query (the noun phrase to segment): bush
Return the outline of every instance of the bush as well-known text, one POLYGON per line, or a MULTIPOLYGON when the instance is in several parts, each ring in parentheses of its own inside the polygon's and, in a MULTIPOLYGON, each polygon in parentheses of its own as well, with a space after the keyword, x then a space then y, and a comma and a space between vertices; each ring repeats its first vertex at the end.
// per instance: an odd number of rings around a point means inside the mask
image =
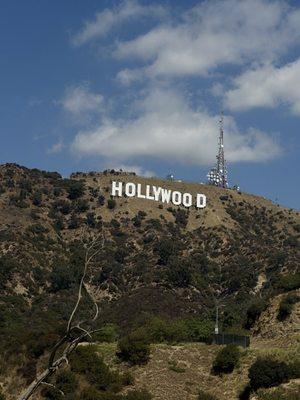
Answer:
POLYGON ((150 347, 148 339, 145 333, 137 331, 119 340, 118 345, 119 351, 117 352, 117 356, 124 361, 128 362, 134 365, 137 364, 144 364, 148 362, 150 355, 150 347))
POLYGON ((168 266, 169 267, 167 275, 168 281, 174 285, 174 286, 181 287, 188 287, 192 282, 192 274, 190 265, 185 261, 175 258, 177 259, 172 259, 172 260, 168 266))
POLYGON ((159 317, 154 317, 149 323, 146 327, 147 335, 152 343, 159 343, 163 342, 174 343, 184 341, 188 341, 189 332, 187 326, 183 320, 165 320, 159 317))
POLYGON ((107 201, 107 205, 108 209, 113 210, 116 206, 116 201, 113 199, 108 199, 107 201))
POLYGON ((287 364, 283 362, 278 361, 270 357, 264 358, 258 358, 252 365, 249 370, 249 379, 250 385, 253 390, 256 390, 260 388, 267 388, 280 385, 282 383, 287 381, 289 376, 289 368, 287 364))
POLYGON ((58 264, 54 266, 52 271, 50 275, 51 289, 53 292, 57 292, 61 290, 66 290, 71 288, 75 282, 76 280, 74 274, 74 273, 71 269, 71 268, 65 265, 58 264))
POLYGON ((200 389, 198 396, 198 400, 217 400, 215 396, 205 391, 201 390, 200 389))
POLYGON ((253 302, 249 307, 247 311, 246 317, 245 328, 248 329, 252 328, 254 324, 258 319, 263 311, 267 308, 267 304, 268 305, 266 301, 262 299, 258 299, 253 302))
POLYGON ((228 344, 223 348, 219 351, 213 363, 213 372, 217 374, 227 373, 231 373, 238 364, 240 356, 240 352, 237 346, 233 344, 228 344))
POLYGON ((75 392, 77 388, 78 384, 76 377, 76 375, 70 371, 65 370, 67 371, 62 371, 57 375, 56 380, 56 384, 55 386, 60 390, 66 394, 71 394, 75 392))
POLYGON ((79 198, 83 196, 85 189, 84 183, 80 181, 75 181, 70 180, 68 184, 67 190, 69 199, 74 200, 79 198))
POLYGON ((168 261, 172 254, 174 254, 175 250, 174 241, 170 239, 161 239, 157 244, 155 247, 155 249, 158 253, 159 257, 158 263, 161 265, 165 265, 169 262, 168 261))
POLYGON ((0 400, 5 400, 5 397, 1 391, 0 394, 0 400))
POLYGON ((103 206, 105 203, 105 197, 102 195, 101 194, 98 198, 98 202, 100 206, 103 206))
POLYGON ((283 297, 280 303, 278 313, 277 318, 279 321, 283 321, 287 319, 291 314, 293 309, 294 304, 295 304, 300 301, 300 297, 295 294, 290 294, 284 297, 283 297))
POLYGON ((111 371, 110 369, 98 355, 96 352, 95 346, 90 345, 83 347, 78 347, 72 356, 71 361, 71 368, 74 372, 85 375, 86 378, 91 385, 95 387, 96 390, 104 390, 108 391, 117 392, 121 389, 122 385, 122 375, 115 371, 111 371))
POLYGON ((87 212, 86 220, 86 224, 91 228, 95 228, 97 225, 96 216, 95 218, 95 213, 93 212, 89 212, 88 214, 87 212))
POLYGON ((83 199, 78 199, 76 203, 75 210, 77 212, 82 213, 87 211, 88 209, 89 211, 89 205, 87 200, 83 199))
POLYGON ((296 359, 298 360, 293 361, 288 364, 288 371, 289 379, 299 379, 300 377, 300 360, 296 359))
POLYGON ((76 214, 72 214, 68 224, 68 229, 76 229, 80 227, 81 220, 78 218, 76 214))
POLYGON ((293 274, 289 274, 284 276, 280 276, 279 280, 276 285, 279 290, 285 291, 289 291, 294 290, 300 288, 300 273, 297 273, 293 274))
POLYGON ((36 191, 33 195, 32 197, 32 201, 33 205, 37 206, 41 206, 42 202, 42 193, 40 191, 36 191))
POLYGON ((180 209, 176 211, 175 218, 175 223, 184 228, 186 227, 188 220, 188 213, 184 210, 180 209))
POLYGON ((60 200, 56 200, 52 205, 52 209, 57 212, 61 212, 62 214, 67 215, 71 212, 72 208, 72 204, 68 201, 62 200, 62 199, 60 200))
POLYGON ((104 342, 111 343, 117 341, 119 335, 117 326, 113 324, 108 324, 103 327, 97 332, 92 336, 93 341, 104 342))

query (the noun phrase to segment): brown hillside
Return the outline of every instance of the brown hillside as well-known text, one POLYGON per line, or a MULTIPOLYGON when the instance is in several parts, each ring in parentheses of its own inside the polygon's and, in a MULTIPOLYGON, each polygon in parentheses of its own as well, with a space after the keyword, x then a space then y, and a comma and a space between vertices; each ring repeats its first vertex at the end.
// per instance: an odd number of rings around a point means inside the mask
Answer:
MULTIPOLYGON (((296 289, 299 285, 300 235, 300 212, 283 208, 261 197, 196 183, 174 182, 152 178, 142 178, 129 173, 112 172, 71 174, 70 179, 63 179, 59 174, 31 169, 12 164, 0 165, 0 375, 7 383, 13 375, 19 387, 32 378, 47 352, 60 336, 75 301, 79 278, 82 272, 84 249, 89 237, 103 231, 104 245, 88 272, 87 285, 94 294, 101 311, 96 324, 111 323, 116 324, 121 335, 146 324, 156 315, 169 320, 204 319, 213 324, 216 303, 220 304, 220 325, 223 330, 234 331, 247 327, 247 310, 254 301, 267 300, 278 294, 296 289), (203 209, 176 207, 170 204, 135 198, 110 198, 111 180, 159 186, 192 194, 201 193, 207 195, 207 207, 203 209)), ((209 366, 203 370, 198 366, 196 375, 187 379, 205 381, 209 366)), ((90 313, 91 305, 87 300, 76 318, 84 318, 90 313)), ((268 314, 263 314, 259 331, 263 336, 269 323, 268 314)), ((153 356, 158 366, 167 360, 159 361, 163 354, 159 346, 153 356)), ((196 363, 196 359, 190 360, 183 347, 181 356, 188 363, 196 363)), ((6 383, 3 389, 8 393, 15 393, 10 384, 6 383)), ((155 378, 152 379, 151 388, 155 393, 155 378)), ((143 386, 145 378, 136 378, 143 386)), ((184 389, 194 396, 194 389, 184 389)), ((176 349, 169 348, 170 358, 176 349)), ((236 387, 227 390, 232 394, 236 387)))

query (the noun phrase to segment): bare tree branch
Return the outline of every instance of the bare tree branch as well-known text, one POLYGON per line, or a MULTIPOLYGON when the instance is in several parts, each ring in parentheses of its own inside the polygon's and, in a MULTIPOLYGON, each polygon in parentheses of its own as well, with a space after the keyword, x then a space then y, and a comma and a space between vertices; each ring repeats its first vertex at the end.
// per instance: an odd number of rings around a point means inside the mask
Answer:
POLYGON ((65 396, 65 393, 61 390, 59 389, 54 385, 50 383, 46 382, 42 382, 41 384, 46 386, 51 387, 58 391, 62 396, 65 396))
MULTIPOLYGON (((88 271, 90 265, 94 259, 104 247, 105 240, 103 230, 102 228, 100 234, 93 238, 90 244, 85 246, 84 266, 79 285, 76 303, 69 317, 65 333, 55 345, 50 354, 47 368, 38 375, 34 380, 24 391, 18 398, 18 400, 28 400, 37 390, 42 384, 53 386, 55 386, 45 381, 50 377, 65 363, 68 364, 68 356, 76 349, 78 345, 84 338, 89 337, 94 333, 99 331, 101 329, 91 330, 91 328, 83 328, 81 324, 89 322, 92 324, 98 318, 99 310, 96 300, 93 294, 86 285, 85 281, 88 271), (91 321, 85 321, 80 322, 75 325, 73 323, 76 313, 80 305, 83 295, 83 288, 85 290, 92 301, 95 308, 95 313, 91 321), (56 355, 61 348, 65 345, 64 349, 59 357, 56 360, 56 355), (76 330, 81 333, 76 334, 76 330)), ((82 235, 82 242, 85 235, 82 235)))

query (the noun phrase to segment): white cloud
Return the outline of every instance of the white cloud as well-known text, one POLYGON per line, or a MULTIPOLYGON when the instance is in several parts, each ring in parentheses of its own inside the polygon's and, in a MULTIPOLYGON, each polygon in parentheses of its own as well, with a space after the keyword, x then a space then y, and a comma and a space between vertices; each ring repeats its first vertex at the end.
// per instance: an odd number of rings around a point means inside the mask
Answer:
POLYGON ((64 145, 62 140, 60 139, 58 142, 54 143, 51 147, 47 149, 47 154, 57 154, 61 152, 65 146, 64 145))
POLYGON ((128 59, 140 59, 145 65, 139 69, 125 69, 119 72, 118 77, 121 81, 128 84, 135 79, 139 79, 144 76, 151 77, 162 77, 192 75, 208 75, 215 69, 225 64, 238 65, 254 62, 258 63, 271 62, 279 55, 287 51, 290 46, 297 44, 300 37, 300 11, 290 7, 285 1, 255 0, 213 0, 208 2, 203 2, 183 14, 182 18, 171 23, 162 23, 144 34, 138 36, 132 40, 118 43, 114 54, 117 58, 128 59))
MULTIPOLYGON (((153 157, 161 160, 196 165, 207 165, 214 162, 216 153, 218 132, 218 117, 212 116, 205 111, 196 111, 189 106, 181 93, 169 88, 156 87, 151 89, 143 99, 134 105, 135 119, 113 119, 107 118, 99 125, 92 130, 80 131, 76 136, 72 145, 73 151, 81 155, 99 155, 120 163, 140 157, 153 157)), ((271 159, 279 154, 280 150, 278 145, 267 135, 257 130, 251 129, 245 134, 241 134, 232 118, 226 116, 225 120, 226 142, 226 150, 228 161, 258 161, 271 159)))
POLYGON ((103 103, 103 95, 91 92, 87 84, 82 85, 69 87, 66 91, 64 96, 60 103, 63 106, 64 110, 75 116, 81 116, 86 113, 95 112, 101 112, 102 107, 103 103))
POLYGON ((147 5, 145 6, 140 4, 134 0, 125 0, 118 6, 111 9, 106 9, 103 11, 96 14, 94 20, 85 22, 84 26, 72 39, 73 44, 79 46, 96 38, 104 36, 113 28, 125 22, 127 22, 135 18, 146 17, 156 17, 160 18, 166 14, 165 10, 162 6, 156 5, 147 5))
POLYGON ((109 168, 117 170, 121 170, 127 172, 134 172, 139 176, 149 177, 153 177, 155 176, 155 172, 150 170, 147 170, 141 166, 137 165, 117 164, 118 165, 113 164, 109 164, 109 168))
POLYGON ((291 109, 293 113, 300 115, 300 58, 296 61, 278 68, 271 65, 264 66, 259 68, 247 71, 233 80, 233 89, 229 90, 225 95, 225 104, 229 109, 239 111, 249 109, 256 107, 275 107, 281 104, 287 104, 291 109))

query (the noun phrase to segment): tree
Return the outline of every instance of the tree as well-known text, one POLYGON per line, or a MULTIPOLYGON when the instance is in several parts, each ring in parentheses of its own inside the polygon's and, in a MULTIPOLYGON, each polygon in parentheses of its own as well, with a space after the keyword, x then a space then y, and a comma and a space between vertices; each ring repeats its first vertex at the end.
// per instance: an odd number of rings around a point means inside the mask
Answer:
POLYGON ((93 333, 98 332, 93 327, 95 322, 98 317, 99 311, 96 301, 92 293, 86 284, 86 279, 89 268, 96 256, 102 249, 104 245, 104 235, 102 230, 99 235, 95 237, 86 237, 82 234, 83 241, 85 248, 85 253, 83 269, 79 285, 76 304, 74 306, 68 320, 66 328, 64 333, 54 346, 50 354, 47 367, 40 373, 34 379, 18 398, 18 400, 27 400, 43 385, 50 387, 56 387, 48 383, 48 379, 53 375, 66 363, 68 363, 68 357, 74 352, 81 341, 87 337, 91 337, 93 333), (79 307, 82 301, 84 290, 90 298, 95 308, 94 316, 90 320, 75 322, 75 318, 79 307))
POLYGON ((72 180, 71 180, 68 186, 67 190, 69 199, 72 200, 74 200, 79 198, 82 196, 83 196, 85 189, 84 183, 80 181, 72 180))
POLYGON ((247 311, 245 326, 246 329, 250 329, 258 319, 263 311, 267 308, 267 303, 265 300, 261 299, 257 299, 250 305, 247 311))
POLYGON ((124 361, 130 362, 132 364, 145 364, 149 360, 150 354, 150 349, 149 342, 145 334, 142 332, 137 331, 119 340, 118 346, 120 351, 117 353, 118 357, 124 361))
POLYGON ((283 321, 287 319, 291 314, 293 310, 294 304, 295 304, 300 301, 300 297, 295 294, 291 293, 284 297, 283 297, 280 303, 277 318, 279 321, 283 321))
POLYGON ((228 344, 223 348, 219 351, 213 363, 213 371, 217 374, 227 373, 231 373, 237 365, 240 357, 240 352, 237 346, 233 344, 228 344))
POLYGON ((288 380, 289 369, 286 363, 275 360, 270 357, 264 358, 258 358, 252 365, 249 370, 249 375, 248 373, 251 388, 254 390, 261 388, 268 388, 280 385, 282 383, 288 380))

